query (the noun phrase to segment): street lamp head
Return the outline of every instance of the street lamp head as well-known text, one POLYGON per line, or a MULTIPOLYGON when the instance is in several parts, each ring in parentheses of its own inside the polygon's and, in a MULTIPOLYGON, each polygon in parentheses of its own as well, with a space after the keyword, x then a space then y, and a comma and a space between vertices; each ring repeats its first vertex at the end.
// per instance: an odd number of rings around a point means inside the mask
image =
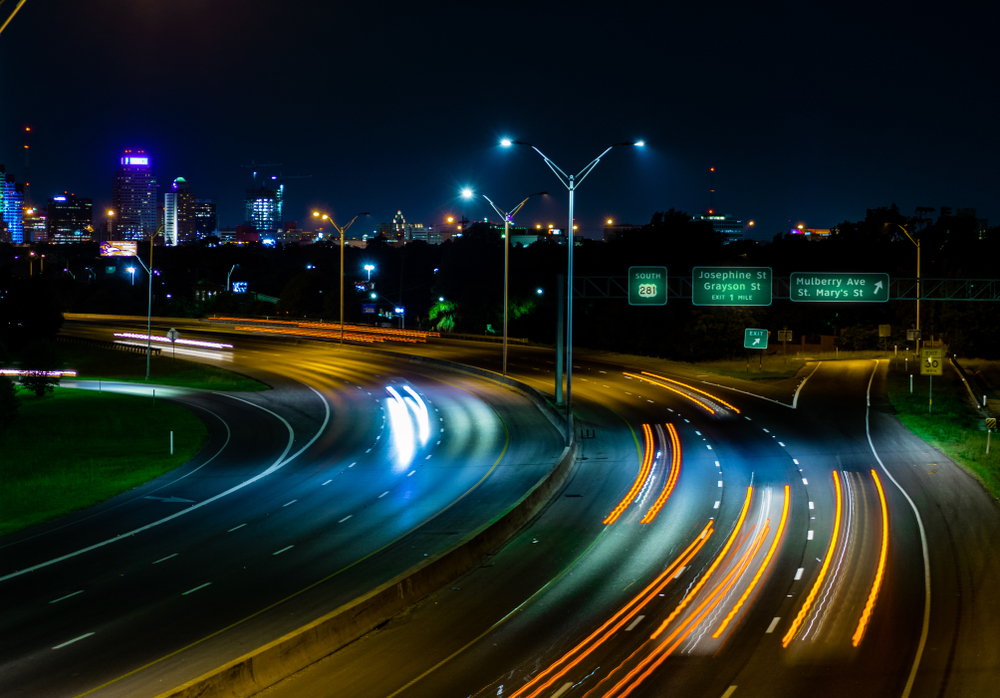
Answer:
POLYGON ((642 140, 640 140, 635 142, 634 141, 633 145, 639 147, 644 147, 646 143, 642 140))
POLYGON ((509 147, 514 143, 510 140, 512 139, 505 138, 500 141, 501 146, 504 147, 509 147))
POLYGON ((321 216, 319 215, 321 214, 317 211, 315 211, 311 214, 315 217, 321 216))
POLYGON ((464 188, 461 192, 462 197, 466 199, 471 199, 474 195, 473 191, 469 188, 464 188))

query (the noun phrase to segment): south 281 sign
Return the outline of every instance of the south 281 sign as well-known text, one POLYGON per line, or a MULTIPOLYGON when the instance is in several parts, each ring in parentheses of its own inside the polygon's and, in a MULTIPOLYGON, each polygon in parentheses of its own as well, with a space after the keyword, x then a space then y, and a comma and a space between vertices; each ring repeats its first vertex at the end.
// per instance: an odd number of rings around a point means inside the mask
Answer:
POLYGON ((629 300, 629 305, 651 305, 659 306, 667 304, 667 268, 660 266, 635 266, 629 268, 628 274, 629 300))

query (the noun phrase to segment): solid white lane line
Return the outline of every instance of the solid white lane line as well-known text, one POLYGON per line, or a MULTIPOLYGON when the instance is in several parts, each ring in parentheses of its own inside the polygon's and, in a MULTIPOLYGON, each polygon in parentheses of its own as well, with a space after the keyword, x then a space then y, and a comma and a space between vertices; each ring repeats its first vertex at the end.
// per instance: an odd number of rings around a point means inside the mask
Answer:
POLYGON ((407 477, 409 477, 415 474, 416 471, 414 469, 407 474, 407 477))
POLYGON ((273 553, 271 554, 274 556, 278 555, 294 547, 294 545, 290 545, 280 550, 273 553))
POLYGON ((353 515, 349 515, 338 521, 338 523, 342 523, 346 521, 351 518, 352 518, 353 515))
POLYGON ((211 582, 209 582, 199 586, 182 593, 182 595, 187 595, 211 585, 211 582))
POLYGON ((58 645, 52 648, 53 650, 62 648, 73 643, 93 635, 96 634, 93 632, 88 633, 68 641, 58 645))
POLYGON ((799 581, 802 577, 804 572, 804 568, 798 568, 795 574, 794 579, 799 581))
POLYGON ((389 491, 385 491, 376 498, 381 498, 389 494, 389 491))
POLYGON ((174 553, 174 554, 169 555, 153 562, 152 564, 157 564, 177 556, 179 555, 178 553, 174 553))
POLYGON ((83 590, 80 590, 56 599, 49 602, 49 604, 53 604, 72 597, 83 593, 83 590))
POLYGON ((802 478, 803 484, 807 486, 808 486, 808 482, 807 478, 802 478))
POLYGON ((298 501, 297 500, 297 499, 293 500, 292 500, 285 504, 284 504, 282 508, 286 507, 298 501))
POLYGON ((928 544, 924 527, 920 514, 915 504, 908 494, 888 470, 880 458, 875 448, 871 437, 870 424, 870 400, 871 386, 880 361, 876 360, 875 365, 869 381, 866 398, 867 403, 866 412, 866 432, 869 444, 874 456, 882 469, 907 500, 916 517, 921 540, 925 578, 925 603, 921 634, 917 650, 908 680, 904 688, 901 698, 909 698, 926 643, 929 629, 929 618, 931 603, 931 583, 928 544))
POLYGON ((626 632, 630 631, 644 619, 645 615, 638 615, 625 629, 626 632))
POLYGON ((242 523, 242 524, 236 526, 228 530, 227 532, 232 532, 241 528, 247 525, 246 523, 242 523))
POLYGON ((326 482, 322 483, 321 487, 322 486, 324 486, 333 481, 331 480, 327 480, 326 482))
POLYGON ((807 540, 813 540, 814 538, 814 531, 812 530, 808 530, 807 533, 807 540))
POLYGON ((766 634, 770 634, 773 633, 776 627, 780 620, 780 617, 775 617, 771 622, 766 630, 766 634))

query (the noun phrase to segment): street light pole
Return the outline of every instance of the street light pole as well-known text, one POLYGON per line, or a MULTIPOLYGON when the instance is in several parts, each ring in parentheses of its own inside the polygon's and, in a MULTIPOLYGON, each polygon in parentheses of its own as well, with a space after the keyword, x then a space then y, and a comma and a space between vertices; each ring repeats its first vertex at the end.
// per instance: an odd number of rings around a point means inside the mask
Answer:
POLYGON ((920 240, 913 238, 904 226, 897 224, 907 237, 917 247, 917 257, 916 278, 917 276, 916 291, 917 296, 916 303, 916 327, 918 338, 916 341, 916 353, 919 354, 921 340, 920 335, 920 287, 921 269, 920 240))
MULTIPOLYGON (((147 324, 147 356, 146 381, 150 380, 151 350, 151 308, 152 292, 153 270, 153 246, 155 238, 163 232, 163 225, 150 237, 150 255, 149 264, 148 268, 138 255, 134 255, 136 259, 142 266, 149 276, 148 297, 147 324)), ((134 271, 133 273, 133 285, 134 283, 134 271)))
POLYGON ((504 305, 503 324, 503 344, 502 375, 506 376, 507 370, 508 342, 508 314, 509 310, 508 291, 509 269, 509 230, 513 217, 532 196, 538 196, 547 195, 547 192, 538 192, 527 197, 510 212, 502 212, 486 195, 482 196, 487 200, 497 213, 503 217, 505 222, 504 245, 504 290, 503 301, 504 305))
MULTIPOLYGON (((645 141, 622 142, 613 144, 607 148, 576 175, 568 175, 535 146, 527 142, 503 139, 500 144, 505 148, 514 145, 523 145, 531 148, 538 153, 569 192, 569 217, 567 230, 568 238, 567 292, 566 343, 566 387, 567 441, 571 435, 571 401, 573 302, 573 279, 574 217, 574 200, 575 190, 610 150, 618 146, 634 146, 641 147, 645 145, 645 141)), ((557 403, 561 391, 562 377, 556 376, 556 395, 557 403)))
POLYGON ((345 232, 360 215, 371 215, 366 212, 356 215, 349 223, 342 227, 338 227, 331 217, 318 211, 313 211, 313 217, 319 217, 323 220, 328 220, 339 233, 340 237, 340 339, 340 344, 344 344, 344 254, 345 232))

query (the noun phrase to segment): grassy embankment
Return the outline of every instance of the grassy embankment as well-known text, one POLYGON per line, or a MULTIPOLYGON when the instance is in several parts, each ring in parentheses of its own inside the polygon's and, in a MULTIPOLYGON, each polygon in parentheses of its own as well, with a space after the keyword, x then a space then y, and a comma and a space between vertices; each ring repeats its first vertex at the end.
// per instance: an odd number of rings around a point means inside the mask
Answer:
MULTIPOLYGON (((57 388, 54 393, 40 398, 20 389, 21 406, 14 423, 0 438, 0 534, 12 532, 103 501, 170 471, 191 459, 203 445, 207 432, 201 421, 188 410, 161 400, 103 392, 57 388), (169 432, 174 431, 174 455, 169 454, 169 432)), ((224 370, 162 357, 153 359, 152 383, 232 391, 259 390, 266 387, 252 380, 224 370)), ((78 370, 80 378, 99 378, 145 382, 145 356, 84 347, 62 346, 68 368, 78 370)))
MULTIPOLYGON (((913 394, 910 393, 909 375, 900 368, 896 370, 890 365, 888 385, 888 397, 897 411, 900 421, 916 435, 964 467, 980 480, 993 497, 1000 498, 1000 434, 994 433, 991 440, 989 456, 985 454, 987 435, 983 427, 983 420, 978 411, 972 408, 972 399, 962 381, 950 364, 946 364, 943 376, 933 378, 933 393, 929 394, 930 384, 928 377, 919 375, 919 367, 909 366, 913 375, 913 394), (929 414, 929 398, 933 399, 929 414)), ((968 370, 972 362, 962 359, 962 366, 968 370)), ((991 370, 997 372, 997 365, 992 365, 991 370)))

